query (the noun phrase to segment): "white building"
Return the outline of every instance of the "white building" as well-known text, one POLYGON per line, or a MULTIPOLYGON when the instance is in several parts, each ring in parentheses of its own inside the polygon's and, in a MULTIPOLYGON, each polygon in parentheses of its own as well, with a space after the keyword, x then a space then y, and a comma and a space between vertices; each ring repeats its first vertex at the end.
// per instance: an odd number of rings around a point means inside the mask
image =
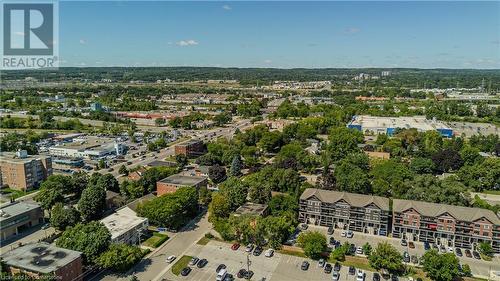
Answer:
POLYGON ((88 159, 94 159, 101 158, 108 155, 119 155, 123 154, 127 147, 124 144, 118 143, 112 139, 100 138, 91 138, 79 139, 74 139, 73 142, 63 143, 53 146, 49 148, 49 153, 51 156, 68 157, 75 158, 80 157, 88 159))
POLYGON ((149 225, 147 218, 138 217, 134 211, 128 207, 124 207, 119 209, 114 213, 102 219, 101 221, 108 229, 111 235, 111 242, 114 243, 137 244, 141 236, 146 232, 149 225))

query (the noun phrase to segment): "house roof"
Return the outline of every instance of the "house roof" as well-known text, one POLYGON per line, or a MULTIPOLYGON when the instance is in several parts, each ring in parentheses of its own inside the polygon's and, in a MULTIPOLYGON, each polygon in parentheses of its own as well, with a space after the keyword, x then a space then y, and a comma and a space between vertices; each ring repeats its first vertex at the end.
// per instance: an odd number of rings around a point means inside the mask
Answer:
POLYGON ((352 206, 359 207, 364 207, 373 204, 383 210, 389 211, 389 199, 387 198, 377 196, 360 194, 351 193, 334 191, 318 189, 314 188, 309 188, 304 191, 300 197, 301 200, 306 200, 313 196, 317 198, 323 202, 330 203, 334 203, 343 200, 352 206))
POLYGON ((159 182, 175 185, 180 186, 194 186, 199 184, 207 179, 206 177, 190 176, 185 176, 181 174, 175 174, 161 180, 159 182))
POLYGON ((464 221, 473 222, 479 219, 484 218, 496 225, 500 225, 500 219, 493 211, 485 209, 478 208, 474 208, 441 204, 419 201, 395 199, 393 201, 393 210, 396 212, 401 212, 405 211, 409 209, 413 209, 419 213, 424 216, 433 217, 437 217, 443 214, 447 213, 455 218, 455 219, 464 221))

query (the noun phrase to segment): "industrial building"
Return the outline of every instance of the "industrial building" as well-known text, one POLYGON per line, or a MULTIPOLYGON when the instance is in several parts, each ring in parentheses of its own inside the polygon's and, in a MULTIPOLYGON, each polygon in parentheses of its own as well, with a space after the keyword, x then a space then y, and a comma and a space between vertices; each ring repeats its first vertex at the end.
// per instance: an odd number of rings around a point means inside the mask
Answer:
POLYGON ((8 239, 13 238, 24 231, 32 227, 40 224, 44 222, 44 218, 42 209, 39 205, 34 203, 20 202, 10 202, 12 203, 3 204, 0 208, 0 240, 3 241, 8 239))
POLYGON ((123 207, 110 215, 102 219, 101 221, 108 229, 111 235, 111 242, 114 243, 137 244, 140 239, 140 236, 146 232, 149 225, 147 218, 138 217, 135 212, 131 209, 127 207, 123 207))
POLYGON ((433 120, 429 120, 424 116, 398 117, 382 117, 363 115, 357 115, 348 123, 347 127, 361 131, 366 134, 386 134, 392 136, 397 129, 416 129, 421 132, 435 130, 445 137, 452 137, 454 132, 451 128, 441 121, 433 120))
POLYGON ((204 152, 204 146, 202 141, 198 140, 190 140, 186 142, 175 146, 175 155, 184 155, 188 157, 196 157, 202 155, 204 152))
POLYGON ((21 150, 14 153, 10 152, 4 152, 0 154, 0 186, 8 186, 11 188, 21 190, 29 190, 39 186, 39 184, 49 176, 52 175, 52 162, 50 156, 34 155, 28 155, 26 150, 21 150))
POLYGON ((115 140, 108 138, 87 137, 85 138, 75 138, 72 142, 64 143, 53 146, 49 148, 49 154, 53 156, 62 157, 80 158, 80 157, 88 159, 98 159, 108 155, 122 155, 127 148, 124 144, 116 142, 115 140))
POLYGON ((192 176, 188 176, 180 174, 177 174, 170 176, 157 182, 157 197, 169 193, 175 192, 178 188, 185 187, 195 187, 198 189, 202 187, 206 187, 208 182, 207 177, 192 176))
POLYGON ((12 275, 23 273, 35 279, 38 279, 44 276, 49 275, 53 276, 54 280, 66 281, 83 280, 82 275, 83 271, 82 258, 82 253, 80 252, 57 247, 47 243, 35 243, 22 246, 3 254, 2 259, 6 266, 6 270, 12 275))

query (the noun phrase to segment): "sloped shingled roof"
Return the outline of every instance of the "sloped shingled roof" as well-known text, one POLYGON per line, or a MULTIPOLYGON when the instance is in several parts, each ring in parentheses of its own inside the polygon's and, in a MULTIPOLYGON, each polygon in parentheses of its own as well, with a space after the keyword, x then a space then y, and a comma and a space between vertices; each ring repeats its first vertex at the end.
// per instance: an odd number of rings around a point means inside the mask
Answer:
POLYGON ((317 189, 313 188, 307 188, 302 194, 300 198, 302 200, 306 200, 313 196, 317 197, 317 198, 323 202, 330 203, 334 203, 343 200, 352 206, 357 207, 365 207, 373 203, 378 207, 383 210, 389 211, 389 199, 387 198, 376 196, 360 194, 351 193, 334 191, 317 189))
POLYGON ((396 212, 402 212, 409 209, 413 209, 419 213, 424 216, 431 217, 437 217, 445 213, 447 213, 455 218, 455 219, 469 222, 473 222, 484 217, 486 219, 492 223, 496 225, 500 225, 500 219, 493 211, 485 209, 456 206, 450 205, 408 200, 394 199, 393 202, 393 210, 396 212))

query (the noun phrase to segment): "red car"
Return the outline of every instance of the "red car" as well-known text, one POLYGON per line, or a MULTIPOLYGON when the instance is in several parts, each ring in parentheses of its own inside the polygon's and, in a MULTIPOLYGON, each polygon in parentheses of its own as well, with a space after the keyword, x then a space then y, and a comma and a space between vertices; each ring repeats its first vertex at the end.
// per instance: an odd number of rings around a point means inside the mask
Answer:
POLYGON ((231 247, 232 250, 237 250, 240 246, 240 244, 238 243, 234 243, 231 247))

